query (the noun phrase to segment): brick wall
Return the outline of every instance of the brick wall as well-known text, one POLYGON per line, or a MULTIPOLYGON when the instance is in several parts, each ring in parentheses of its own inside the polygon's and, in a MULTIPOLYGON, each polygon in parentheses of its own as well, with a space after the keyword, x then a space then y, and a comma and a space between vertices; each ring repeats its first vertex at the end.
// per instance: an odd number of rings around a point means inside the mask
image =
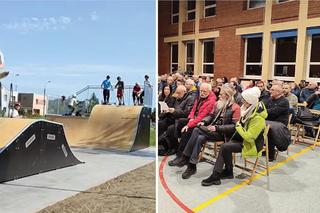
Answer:
POLYGON ((230 78, 230 77, 237 76, 239 77, 243 75, 243 42, 240 36, 235 36, 236 27, 227 27, 220 30, 220 37, 216 38, 215 41, 215 78, 226 76, 230 78))
POLYGON ((309 0, 308 9, 308 18, 311 18, 320 17, 320 1, 318 0, 309 0))
POLYGON ((276 4, 274 3, 272 6, 272 23, 277 23, 287 21, 291 21, 298 20, 299 12, 299 6, 300 2, 297 0, 293 1, 292 1, 276 4))
POLYGON ((191 34, 195 32, 195 21, 186 21, 188 22, 183 22, 182 29, 182 33, 185 34, 190 34, 191 32, 191 34))
POLYGON ((171 1, 159 1, 158 4, 158 57, 158 66, 159 74, 164 74, 169 72, 170 68, 170 45, 165 43, 164 42, 164 38, 170 36, 178 36, 178 24, 171 24, 171 1))

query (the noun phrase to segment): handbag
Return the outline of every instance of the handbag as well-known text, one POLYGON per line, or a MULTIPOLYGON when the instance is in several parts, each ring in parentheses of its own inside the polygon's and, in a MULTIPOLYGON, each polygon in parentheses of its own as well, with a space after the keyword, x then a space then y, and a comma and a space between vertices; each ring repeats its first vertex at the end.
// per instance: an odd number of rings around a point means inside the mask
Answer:
POLYGON ((307 107, 303 106, 301 107, 299 107, 298 110, 297 114, 296 119, 300 121, 313 121, 317 120, 317 116, 313 115, 309 109, 307 107))

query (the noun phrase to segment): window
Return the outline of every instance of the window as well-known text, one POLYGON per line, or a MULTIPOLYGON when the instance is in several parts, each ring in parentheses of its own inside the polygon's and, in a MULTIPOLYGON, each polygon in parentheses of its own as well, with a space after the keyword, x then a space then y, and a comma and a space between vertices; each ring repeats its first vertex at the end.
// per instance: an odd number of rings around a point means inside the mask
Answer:
POLYGON ((248 0, 248 3, 247 8, 249 9, 263 7, 265 6, 265 0, 248 0))
POLYGON ((216 14, 216 1, 205 0, 204 13, 204 17, 208 17, 215 16, 216 14))
POLYGON ((296 51, 297 37, 287 37, 285 38, 277 38, 275 39, 274 70, 274 76, 285 77, 294 77, 295 75, 295 69, 296 51))
POLYGON ((172 11, 171 22, 172 24, 180 22, 179 21, 179 0, 172 0, 172 11))
POLYGON ((178 70, 178 44, 171 44, 171 71, 172 73, 178 70))
POLYGON ((194 0, 188 0, 187 3, 187 19, 188 21, 195 20, 196 6, 196 1, 194 0))
POLYGON ((245 43, 245 66, 244 71, 245 69, 245 75, 261 76, 262 68, 262 37, 257 37, 253 38, 246 38, 245 43))
POLYGON ((202 73, 205 74, 213 74, 214 72, 214 40, 207 40, 203 41, 203 60, 202 73))
POLYGON ((311 42, 310 54, 309 73, 308 78, 320 78, 320 35, 312 35, 311 42))
POLYGON ((194 42, 192 41, 190 41, 186 43, 186 70, 187 74, 192 75, 194 72, 194 42))
POLYGON ((278 3, 288 2, 289 1, 293 1, 291 0, 277 0, 278 3))

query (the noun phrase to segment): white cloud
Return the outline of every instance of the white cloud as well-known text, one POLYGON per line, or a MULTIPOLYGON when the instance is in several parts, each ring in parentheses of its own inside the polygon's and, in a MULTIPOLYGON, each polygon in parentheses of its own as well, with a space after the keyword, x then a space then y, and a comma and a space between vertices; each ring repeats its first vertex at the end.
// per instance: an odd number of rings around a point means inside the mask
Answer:
POLYGON ((90 15, 91 22, 92 21, 97 21, 99 18, 99 16, 98 16, 96 11, 93 11, 90 15))
POLYGON ((15 30, 21 33, 25 34, 31 31, 35 31, 54 30, 62 30, 67 28, 72 23, 72 19, 69 17, 63 16, 59 16, 61 17, 45 17, 41 18, 37 17, 28 17, 24 18, 19 21, 9 23, 5 24, 2 24, 3 27, 8 30, 15 30))

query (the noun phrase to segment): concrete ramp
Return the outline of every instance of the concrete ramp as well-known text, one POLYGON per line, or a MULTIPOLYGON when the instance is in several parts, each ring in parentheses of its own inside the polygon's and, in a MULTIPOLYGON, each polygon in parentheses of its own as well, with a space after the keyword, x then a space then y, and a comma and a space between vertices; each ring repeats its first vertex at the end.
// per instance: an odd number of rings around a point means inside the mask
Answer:
POLYGON ((44 120, 24 119, 0 118, 0 144, 1 148, 0 153, 0 182, 3 182, 48 171, 61 168, 75 165, 81 163, 72 153, 66 139, 62 125, 57 123, 44 120))
POLYGON ((63 124, 65 129, 68 142, 71 146, 80 147, 88 147, 102 149, 120 150, 127 151, 132 151, 145 148, 149 146, 150 124, 150 119, 151 109, 146 107, 136 106, 119 106, 97 105, 92 110, 89 120, 87 118, 64 116, 47 116, 48 119, 63 124))

